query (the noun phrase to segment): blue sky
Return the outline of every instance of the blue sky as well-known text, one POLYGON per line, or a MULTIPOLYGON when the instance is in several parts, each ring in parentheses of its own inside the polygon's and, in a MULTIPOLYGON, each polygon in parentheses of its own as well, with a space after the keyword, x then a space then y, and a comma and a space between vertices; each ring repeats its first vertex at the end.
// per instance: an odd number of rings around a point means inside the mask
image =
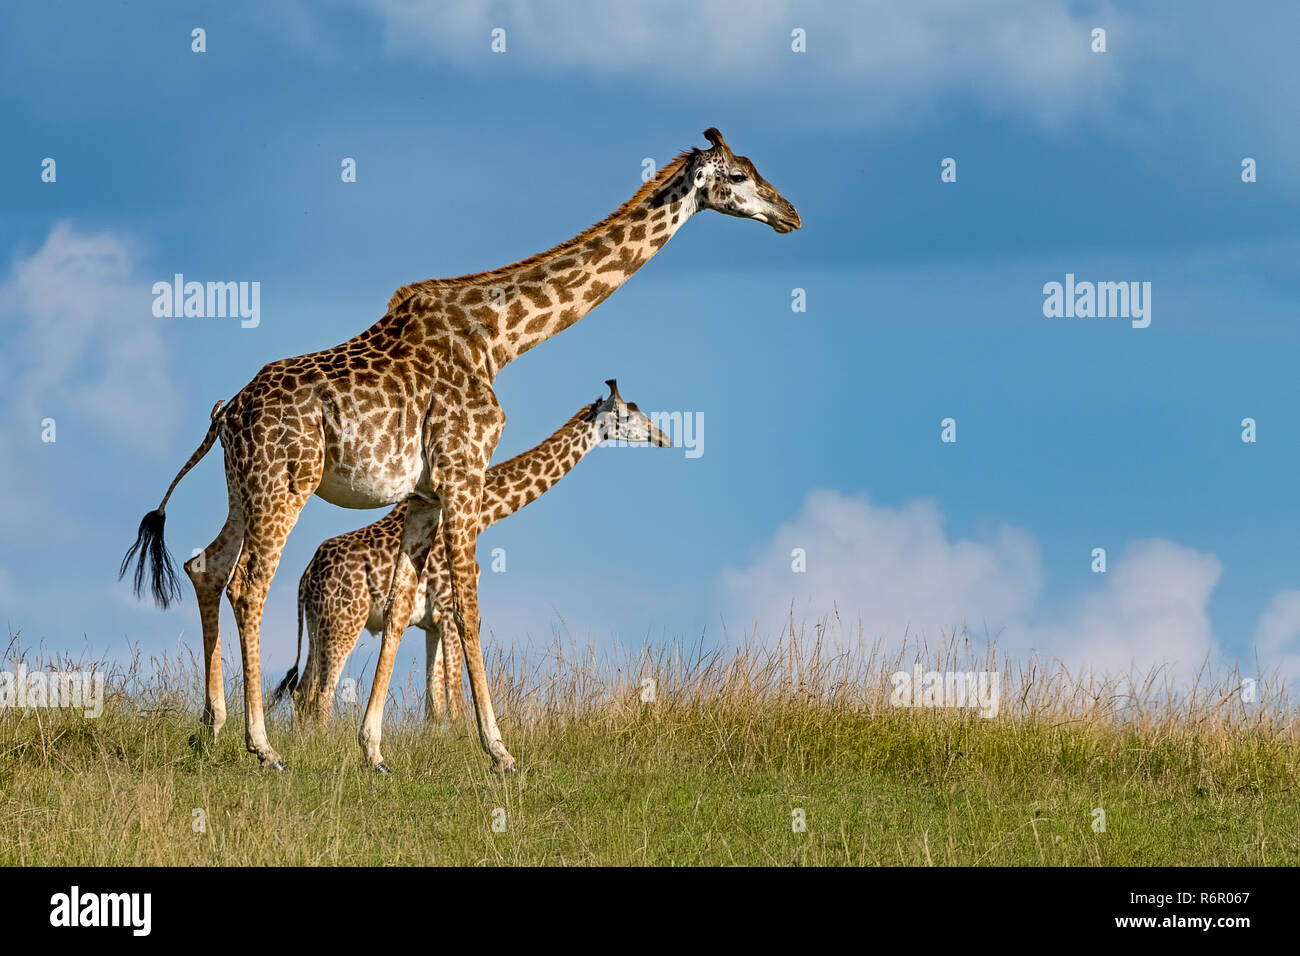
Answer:
MULTIPOLYGON (((114 571, 140 520, 202 437, 213 401, 230 397, 266 362, 336 344, 377 320, 398 284, 496 267, 552 246, 606 215, 638 187, 644 157, 663 163, 713 125, 800 209, 805 228, 785 237, 753 223, 703 213, 593 315, 504 370, 495 385, 508 419, 499 459, 536 444, 613 377, 641 407, 703 416, 704 450, 599 449, 541 501, 486 533, 481 548, 506 548, 508 572, 482 575, 483 622, 503 646, 564 636, 582 644, 776 632, 793 602, 796 620, 814 622, 834 606, 872 639, 961 628, 1001 634, 1004 646, 1110 669, 1213 658, 1300 674, 1300 514, 1293 499, 1300 447, 1296 374, 1300 180, 1294 4, 1094 3, 731 4, 435 3, 356 3, 29 5, 0 13, 0 183, 0 368, 7 385, 0 407, 0 612, 25 643, 79 656, 200 646, 193 594, 172 612, 135 602, 114 571), (196 281, 259 281, 262 321, 154 318, 150 286, 179 272, 196 281), (1044 317, 1043 285, 1065 278, 1152 283, 1152 323, 1044 317), (342 158, 357 159, 357 183, 340 182, 342 158), (957 443, 940 442, 941 419, 957 420, 957 443), (1093 548, 1107 548, 1107 573, 1090 571, 1093 548), (957 159, 957 182, 940 182, 943 158, 957 159), (192 28, 206 29, 207 52, 191 52, 192 28), (1258 441, 1240 441, 1244 417, 1257 420, 1258 441), (1106 28, 1107 52, 1091 52, 1093 28, 1106 28), (43 158, 56 159, 57 182, 41 182, 43 158), (791 549, 806 551, 807 572, 791 572, 791 549), (1241 181, 1242 158, 1256 160, 1257 182, 1241 181), (791 312, 792 289, 806 290, 807 312, 791 312), (506 30, 506 53, 490 52, 495 27, 506 30), (805 30, 806 53, 791 51, 791 30, 805 30), (56 420, 57 441, 41 441, 43 419, 56 420)), ((270 597, 262 645, 268 674, 292 661, 295 581, 321 539, 380 517, 311 502, 291 539, 270 597)), ((209 542, 224 518, 224 477, 215 454, 187 478, 168 506, 168 542, 180 558, 209 542)))

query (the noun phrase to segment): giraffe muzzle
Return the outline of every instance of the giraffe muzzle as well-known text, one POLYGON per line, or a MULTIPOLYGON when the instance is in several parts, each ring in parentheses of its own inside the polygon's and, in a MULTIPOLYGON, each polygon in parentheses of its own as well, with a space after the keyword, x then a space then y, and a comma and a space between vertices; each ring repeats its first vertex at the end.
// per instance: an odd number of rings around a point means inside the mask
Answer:
POLYGON ((801 219, 795 208, 787 203, 788 211, 783 211, 775 220, 772 225, 773 229, 780 234, 785 234, 801 228, 802 224, 801 219))

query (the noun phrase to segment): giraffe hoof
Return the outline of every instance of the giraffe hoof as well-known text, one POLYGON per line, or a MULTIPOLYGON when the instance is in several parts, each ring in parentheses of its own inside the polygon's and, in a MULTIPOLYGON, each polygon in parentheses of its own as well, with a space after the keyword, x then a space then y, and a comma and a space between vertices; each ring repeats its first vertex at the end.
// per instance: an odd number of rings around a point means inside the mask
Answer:
POLYGON ((391 774, 393 772, 382 761, 371 768, 376 773, 383 775, 391 774))
POLYGON ((285 764, 282 760, 278 759, 267 765, 266 764, 266 769, 272 771, 281 772, 286 770, 285 764))

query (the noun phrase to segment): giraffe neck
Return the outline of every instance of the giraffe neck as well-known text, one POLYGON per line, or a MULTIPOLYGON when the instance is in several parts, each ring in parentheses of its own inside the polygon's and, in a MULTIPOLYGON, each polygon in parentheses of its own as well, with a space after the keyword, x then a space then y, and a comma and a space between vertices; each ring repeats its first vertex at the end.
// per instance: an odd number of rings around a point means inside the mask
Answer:
POLYGON ((530 503, 552 487, 598 444, 601 438, 593 424, 585 419, 592 407, 586 405, 547 439, 533 448, 489 469, 486 473, 480 517, 479 533, 530 503))
POLYGON ((503 317, 500 330, 492 342, 493 358, 503 365, 571 326, 604 301, 667 243, 696 210, 693 192, 688 181, 675 189, 673 184, 665 184, 666 193, 653 191, 631 206, 614 215, 563 254, 511 276, 510 281, 497 287, 504 292, 503 317))
POLYGON ((605 299, 666 244, 697 208, 693 181, 694 151, 678 155, 609 217, 579 235, 547 251, 506 267, 454 279, 429 279, 399 288, 389 302, 390 315, 375 328, 392 324, 400 337, 408 327, 399 312, 409 312, 417 318, 415 327, 446 330, 478 356, 490 379, 507 363, 577 322, 605 299))

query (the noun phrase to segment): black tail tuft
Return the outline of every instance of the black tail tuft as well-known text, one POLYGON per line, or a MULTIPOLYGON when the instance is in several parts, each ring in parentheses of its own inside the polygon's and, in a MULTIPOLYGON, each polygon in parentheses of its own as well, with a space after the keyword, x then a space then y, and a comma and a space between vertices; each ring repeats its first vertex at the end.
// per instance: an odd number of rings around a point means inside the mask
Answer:
POLYGON ((299 678, 298 665, 295 663, 277 687, 272 698, 272 706, 278 705, 285 696, 297 689, 299 678))
POLYGON ((136 596, 141 597, 144 590, 147 573, 152 594, 159 607, 166 609, 181 596, 174 562, 167 550, 163 538, 165 515, 161 510, 155 510, 145 515, 139 526, 137 541, 125 555, 119 573, 119 579, 125 576, 134 558, 136 563, 133 580, 133 589, 136 596))

